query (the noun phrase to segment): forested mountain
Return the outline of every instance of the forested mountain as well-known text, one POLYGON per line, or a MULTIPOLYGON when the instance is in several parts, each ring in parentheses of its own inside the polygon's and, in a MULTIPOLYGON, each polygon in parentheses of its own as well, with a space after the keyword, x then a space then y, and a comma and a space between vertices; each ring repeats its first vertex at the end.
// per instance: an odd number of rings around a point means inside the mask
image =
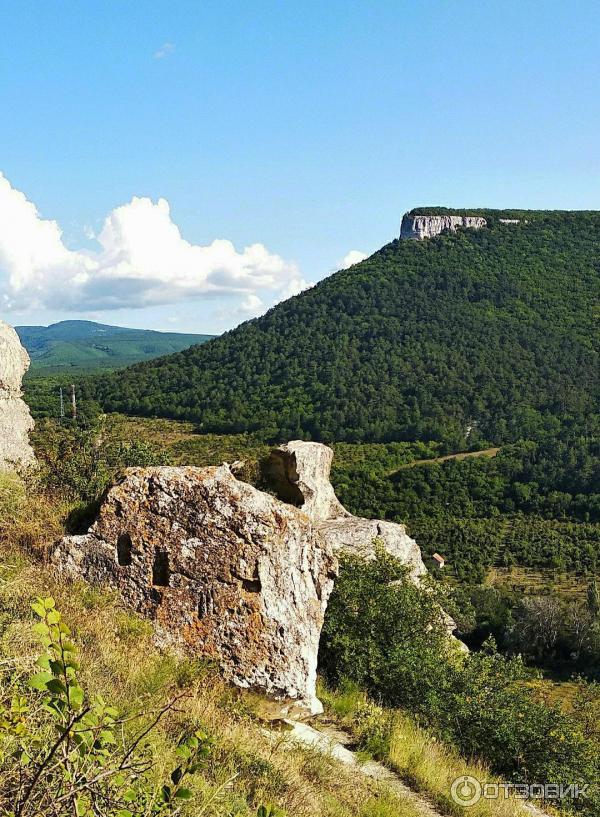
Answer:
POLYGON ((204 342, 214 336, 163 332, 125 328, 101 324, 91 321, 69 320, 46 326, 16 326, 16 331, 31 357, 33 373, 87 371, 93 369, 115 369, 134 363, 179 351, 204 342))
POLYGON ((579 425, 598 410, 600 370, 600 212, 442 211, 485 215, 486 228, 462 230, 422 241, 393 241, 365 261, 335 275, 210 343, 103 378, 91 386, 91 393, 107 410, 190 419, 207 431, 232 432, 258 429, 273 439, 299 437, 327 440, 439 440, 454 451, 482 439, 497 443, 541 436, 566 423, 579 425), (500 218, 520 218, 519 224, 502 224, 500 218))

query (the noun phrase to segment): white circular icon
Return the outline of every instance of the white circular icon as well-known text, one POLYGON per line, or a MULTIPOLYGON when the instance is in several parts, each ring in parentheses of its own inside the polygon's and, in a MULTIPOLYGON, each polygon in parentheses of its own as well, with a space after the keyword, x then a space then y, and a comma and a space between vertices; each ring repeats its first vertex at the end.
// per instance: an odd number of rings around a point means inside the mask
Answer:
POLYGON ((451 787, 451 794, 453 801, 459 805, 468 807, 474 805, 480 800, 482 793, 482 787, 480 782, 472 776, 468 775, 463 775, 454 780, 451 787))

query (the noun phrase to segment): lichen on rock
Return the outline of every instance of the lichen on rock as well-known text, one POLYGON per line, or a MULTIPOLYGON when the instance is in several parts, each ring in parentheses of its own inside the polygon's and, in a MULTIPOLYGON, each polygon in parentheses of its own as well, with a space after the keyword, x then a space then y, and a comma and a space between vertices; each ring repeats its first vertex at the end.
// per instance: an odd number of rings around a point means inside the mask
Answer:
POLYGON ((315 695, 318 646, 325 611, 337 569, 337 560, 306 514, 235 478, 226 465, 206 468, 166 467, 129 469, 122 481, 110 490, 93 525, 86 536, 66 537, 55 547, 52 558, 60 573, 114 586, 128 605, 153 620, 160 640, 215 659, 225 678, 241 687, 255 689, 315 714, 322 709, 315 695))

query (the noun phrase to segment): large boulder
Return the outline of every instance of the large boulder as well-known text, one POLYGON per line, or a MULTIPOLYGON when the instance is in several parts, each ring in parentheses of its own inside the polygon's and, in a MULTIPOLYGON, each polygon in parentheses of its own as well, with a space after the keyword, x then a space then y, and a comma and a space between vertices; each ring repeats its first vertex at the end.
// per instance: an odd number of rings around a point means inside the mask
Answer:
POLYGON ((330 480, 330 473, 333 457, 333 450, 323 444, 300 441, 292 441, 273 450, 263 466, 263 472, 270 486, 282 500, 294 503, 311 518, 323 538, 334 552, 344 552, 368 559, 374 558, 379 546, 409 568, 409 576, 416 581, 427 572, 418 545, 407 533, 403 525, 387 521, 366 519, 354 516, 344 508, 337 498, 330 480))
POLYGON ((321 708, 315 692, 318 645, 324 614, 338 567, 330 545, 320 536, 311 520, 304 512, 236 479, 226 465, 206 468, 166 467, 129 469, 121 482, 110 489, 95 523, 86 535, 66 537, 55 547, 52 559, 60 573, 114 586, 127 604, 154 621, 161 641, 187 647, 190 651, 215 658, 225 678, 244 688, 254 688, 316 714, 321 708))
POLYGON ((22 399, 22 379, 29 367, 29 356, 21 344, 18 335, 12 327, 0 320, 0 471, 29 465, 33 462, 34 456, 28 436, 34 424, 27 406, 22 399))

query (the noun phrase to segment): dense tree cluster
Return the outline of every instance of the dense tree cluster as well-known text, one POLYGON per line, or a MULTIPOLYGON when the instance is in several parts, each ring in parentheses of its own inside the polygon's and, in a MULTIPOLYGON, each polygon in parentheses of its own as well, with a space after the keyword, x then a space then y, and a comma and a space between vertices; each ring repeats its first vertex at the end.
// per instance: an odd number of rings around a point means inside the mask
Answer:
POLYGON ((503 447, 495 457, 472 457, 427 463, 386 473, 373 461, 360 462, 355 466, 346 463, 334 471, 336 486, 343 500, 356 512, 400 520, 445 517, 449 514, 468 518, 493 517, 503 514, 524 513, 551 519, 577 519, 583 521, 600 521, 600 429, 597 435, 564 434, 539 441, 524 441, 503 447))
POLYGON ((475 457, 404 467, 388 474, 369 461, 337 466, 334 472, 334 484, 342 501, 353 513, 408 523, 411 534, 417 539, 425 554, 443 553, 455 574, 465 582, 481 581, 490 565, 548 567, 584 572, 600 571, 600 434, 583 434, 580 429, 537 441, 524 441, 503 447, 494 458, 475 457))
POLYGON ((394 241, 363 262, 326 279, 312 289, 273 308, 270 312, 204 345, 95 380, 87 390, 106 410, 193 420, 204 430, 227 433, 259 430, 272 440, 299 437, 331 441, 435 440, 455 451, 480 439, 500 443, 539 436, 559 423, 588 416, 599 396, 600 213, 530 212, 516 225, 502 225, 493 211, 485 211, 489 226, 480 230, 465 230, 426 241, 394 241))

